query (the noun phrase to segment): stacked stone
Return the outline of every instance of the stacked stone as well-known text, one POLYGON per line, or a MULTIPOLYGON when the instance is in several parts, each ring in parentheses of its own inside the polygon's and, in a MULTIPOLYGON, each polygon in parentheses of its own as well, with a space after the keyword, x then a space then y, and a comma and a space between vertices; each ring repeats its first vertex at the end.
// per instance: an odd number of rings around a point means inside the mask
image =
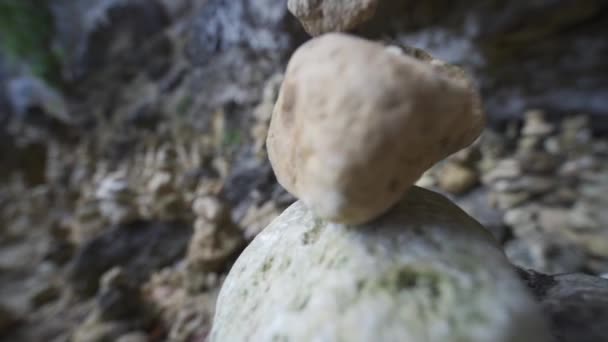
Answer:
MULTIPOLYGON (((546 194, 549 191, 556 187, 555 180, 553 173, 558 164, 558 158, 546 150, 543 143, 554 130, 553 125, 547 122, 544 118, 544 113, 540 111, 534 110, 526 113, 526 119, 525 124, 521 131, 521 137, 519 141, 518 148, 514 156, 513 163, 514 167, 520 168, 522 172, 527 174, 527 177, 520 177, 515 181, 508 181, 496 184, 501 192, 515 194, 516 198, 522 199, 527 196, 522 194, 522 190, 527 190, 528 196, 537 196, 546 194)), ((502 207, 506 208, 510 207, 514 204, 507 196, 502 202, 502 207)), ((513 201, 517 204, 518 200, 513 201)))
POLYGON ((516 207, 533 197, 541 196, 554 189, 557 185, 555 181, 554 172, 558 164, 557 157, 546 150, 543 143, 554 130, 554 126, 544 120, 544 112, 534 110, 526 113, 524 125, 521 130, 521 137, 518 141, 518 146, 514 155, 498 162, 494 167, 482 177, 482 182, 494 192, 494 200, 498 208, 506 210, 516 207))
POLYGON ((578 115, 550 121, 542 111, 532 110, 524 113, 523 125, 513 122, 508 128, 506 134, 500 135, 487 129, 477 142, 453 155, 424 174, 416 184, 432 190, 438 189, 453 195, 454 200, 463 208, 486 225, 505 245, 505 251, 511 262, 517 266, 551 274, 573 272, 590 272, 600 275, 608 271, 608 235, 603 227, 608 219, 605 209, 608 204, 602 194, 606 192, 608 184, 608 163, 604 160, 608 152, 608 141, 599 137, 592 138, 587 116, 578 115), (465 180, 475 174, 484 186, 476 189, 472 181, 465 180))
POLYGON ((605 212, 606 202, 602 195, 607 190, 608 182, 604 176, 608 166, 602 160, 601 155, 608 152, 605 141, 598 140, 592 143, 590 139, 590 130, 584 117, 580 116, 565 119, 559 127, 545 120, 543 112, 535 110, 526 113, 524 124, 520 132, 516 151, 511 155, 507 155, 490 168, 482 178, 482 182, 490 189, 490 196, 496 207, 505 212, 504 221, 512 230, 517 239, 507 242, 505 249, 511 260, 519 266, 551 273, 563 273, 586 269, 601 273, 606 269, 608 254, 608 235, 600 228, 607 218, 605 212))
POLYGON ((274 112, 267 143, 269 157, 279 183, 313 210, 320 217, 343 223, 363 223, 381 215, 396 203, 421 174, 438 161, 473 142, 482 130, 484 119, 479 106, 480 101, 469 80, 440 61, 420 54, 408 55, 409 50, 392 47, 343 34, 331 33, 310 41, 297 51, 290 61, 274 112))
POLYGON ((288 65, 271 120, 267 143, 268 155, 279 183, 299 199, 257 236, 234 264, 221 289, 210 341, 547 341, 548 333, 537 307, 512 269, 500 247, 483 227, 444 197, 413 185, 424 172, 439 161, 472 143, 481 132, 484 122, 479 95, 463 71, 414 48, 389 46, 342 33, 325 33, 351 29, 371 14, 379 0, 308 1, 289 1, 289 8, 301 21, 308 32, 319 36, 301 46, 293 55, 288 65))

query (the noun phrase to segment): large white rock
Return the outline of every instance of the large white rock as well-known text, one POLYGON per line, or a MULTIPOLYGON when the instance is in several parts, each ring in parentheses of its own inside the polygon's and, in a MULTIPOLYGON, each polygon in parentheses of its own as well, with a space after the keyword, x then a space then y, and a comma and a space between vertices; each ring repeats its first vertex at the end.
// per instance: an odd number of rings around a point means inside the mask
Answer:
POLYGON ((374 14, 380 0, 288 0, 288 8, 293 15, 298 18, 307 32, 314 36, 329 32, 342 31, 346 31, 351 29, 371 18, 374 14))
POLYGON ((540 317, 538 309, 494 240, 479 224, 444 197, 430 191, 415 187, 410 189, 404 199, 386 215, 367 225, 355 226, 327 223, 317 218, 300 202, 296 202, 254 239, 232 268, 220 292, 210 341, 316 341, 485 342, 541 342, 547 340, 545 324, 540 317))
POLYGON ((473 142, 481 132, 484 122, 478 94, 462 70, 445 64, 420 51, 414 50, 407 53, 397 48, 343 34, 332 33, 312 40, 300 47, 291 58, 272 117, 267 141, 268 155, 278 180, 282 186, 305 203, 321 218, 340 223, 364 223, 385 212, 400 199, 405 191, 430 167, 438 161, 473 142))

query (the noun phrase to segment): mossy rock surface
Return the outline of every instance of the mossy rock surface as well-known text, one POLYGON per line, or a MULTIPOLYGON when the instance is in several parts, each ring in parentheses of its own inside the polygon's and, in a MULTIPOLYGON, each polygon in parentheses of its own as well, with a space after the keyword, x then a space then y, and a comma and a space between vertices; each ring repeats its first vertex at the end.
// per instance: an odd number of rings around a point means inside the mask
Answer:
POLYGON ((354 226, 327 223, 317 219, 300 201, 294 204, 264 230, 245 250, 233 267, 220 292, 211 341, 495 341, 546 341, 546 329, 535 304, 517 277, 498 246, 484 228, 443 196, 414 186, 394 209, 379 219, 366 225, 354 226))

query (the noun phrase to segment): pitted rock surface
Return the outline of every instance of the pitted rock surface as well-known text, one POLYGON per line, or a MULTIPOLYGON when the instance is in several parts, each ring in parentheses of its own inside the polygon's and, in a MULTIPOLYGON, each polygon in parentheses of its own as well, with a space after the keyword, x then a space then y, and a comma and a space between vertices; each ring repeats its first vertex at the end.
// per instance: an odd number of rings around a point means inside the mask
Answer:
POLYGON ((367 225, 355 226, 329 223, 319 219, 300 202, 294 204, 257 236, 235 263, 223 285, 218 300, 211 341, 427 341, 507 342, 547 341, 546 327, 537 306, 496 243, 483 227, 444 197, 430 191, 413 187, 396 207, 383 217, 367 225))

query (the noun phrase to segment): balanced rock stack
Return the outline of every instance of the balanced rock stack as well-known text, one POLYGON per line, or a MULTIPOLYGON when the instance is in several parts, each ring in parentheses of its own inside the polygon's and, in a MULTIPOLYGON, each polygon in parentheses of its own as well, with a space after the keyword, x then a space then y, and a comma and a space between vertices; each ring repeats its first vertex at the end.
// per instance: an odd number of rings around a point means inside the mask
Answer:
MULTIPOLYGON (((549 341, 546 326, 537 307, 504 255, 499 245, 483 227, 443 196, 413 185, 423 172, 442 159, 472 143, 481 132, 484 122, 479 96, 471 82, 460 69, 446 64, 417 49, 393 47, 341 33, 327 33, 313 39, 300 47, 291 57, 272 116, 267 144, 269 158, 279 182, 300 200, 285 211, 252 241, 233 266, 221 289, 210 341, 437 341, 504 342, 549 341)), ((288 1, 292 12, 296 3, 313 5, 326 10, 308 12, 302 20, 311 34, 344 30, 346 17, 359 15, 354 11, 339 12, 347 8, 368 8, 373 1, 288 1), (319 14, 322 25, 314 26, 311 19, 319 14), (340 18, 335 26, 331 26, 332 18, 340 18)))

